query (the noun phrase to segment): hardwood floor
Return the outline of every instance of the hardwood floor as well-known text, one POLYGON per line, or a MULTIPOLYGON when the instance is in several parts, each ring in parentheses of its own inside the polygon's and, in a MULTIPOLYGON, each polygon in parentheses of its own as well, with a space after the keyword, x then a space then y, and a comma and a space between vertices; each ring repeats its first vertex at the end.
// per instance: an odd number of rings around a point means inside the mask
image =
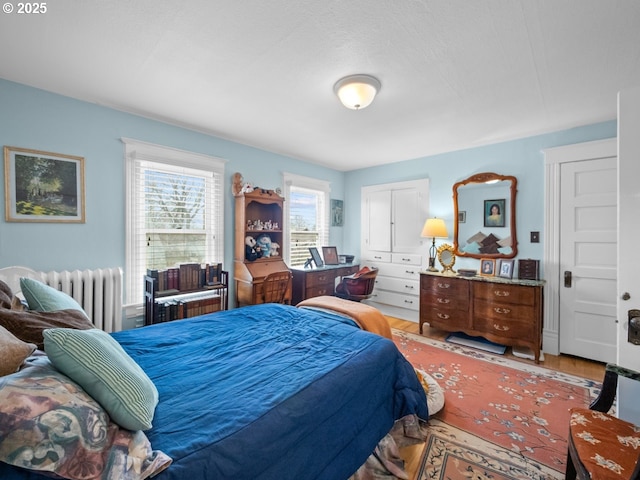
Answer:
MULTIPOLYGON (((540 366, 573 375, 598 381, 602 381, 604 374, 604 364, 602 363, 565 355, 552 355, 544 353, 544 361, 540 361, 540 366)), ((412 480, 416 477, 424 446, 424 444, 419 444, 400 449, 400 454, 405 462, 405 469, 412 480)), ((419 326, 417 323, 387 316, 390 326, 393 328, 419 335, 419 326)), ((449 332, 434 329, 425 324, 422 336, 438 340, 444 341, 449 332)), ((532 364, 536 363, 532 360, 524 359, 513 355, 509 348, 504 355, 516 361, 532 364)))

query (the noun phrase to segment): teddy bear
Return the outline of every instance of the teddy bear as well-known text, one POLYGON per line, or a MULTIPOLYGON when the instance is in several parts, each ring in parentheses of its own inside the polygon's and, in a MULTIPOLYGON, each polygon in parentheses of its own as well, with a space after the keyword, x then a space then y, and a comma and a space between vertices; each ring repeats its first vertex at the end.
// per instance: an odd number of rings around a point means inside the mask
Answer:
POLYGON ((271 254, 271 247, 272 243, 269 235, 263 233, 256 238, 256 243, 257 248, 261 250, 263 257, 269 257, 271 254))
POLYGON ((249 261, 254 261, 262 256, 262 251, 257 245, 256 239, 251 236, 245 236, 245 259, 249 261))

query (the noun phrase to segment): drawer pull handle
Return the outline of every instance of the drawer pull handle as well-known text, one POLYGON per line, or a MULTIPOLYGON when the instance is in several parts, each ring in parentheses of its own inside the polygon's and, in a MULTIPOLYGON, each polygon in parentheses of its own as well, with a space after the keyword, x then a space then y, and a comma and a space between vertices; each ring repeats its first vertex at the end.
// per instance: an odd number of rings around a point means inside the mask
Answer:
POLYGON ((380 256, 374 256, 374 259, 380 260, 383 258, 380 256))
POLYGON ((494 329, 495 329, 499 331, 506 331, 510 330, 510 327, 508 326, 503 326, 496 324, 493 325, 494 329))
POLYGON ((411 300, 406 300, 405 298, 404 303, 411 304, 413 304, 413 301, 411 300))
POLYGON ((450 299, 446 298, 442 298, 438 297, 437 300, 438 303, 443 304, 448 304, 450 303, 450 299))
POLYGON ((319 292, 321 295, 325 295, 327 291, 325 290, 319 290, 319 292))
POLYGON ((437 315, 440 319, 444 319, 445 320, 450 318, 451 317, 447 314, 439 313, 437 313, 437 315))
POLYGON ((402 258, 402 261, 409 262, 412 260, 408 258, 402 258))
POLYGON ((325 276, 320 276, 317 278, 321 281, 324 281, 328 278, 325 276))
POLYGON ((497 291, 494 291, 495 296, 502 297, 507 297, 511 294, 510 293, 509 291, 501 291, 495 290, 497 291))
POLYGON ((446 283, 438 283, 438 288, 441 288, 446 289, 450 288, 450 284, 446 283))
POLYGON ((511 312, 511 309, 507 308, 498 307, 494 307, 494 311, 497 313, 502 314, 507 314, 511 312))
POLYGON ((408 289, 413 290, 414 288, 414 286, 410 285, 405 285, 405 288, 408 289))
POLYGON ((416 274, 415 273, 415 271, 413 271, 405 270, 405 273, 412 275, 416 274))

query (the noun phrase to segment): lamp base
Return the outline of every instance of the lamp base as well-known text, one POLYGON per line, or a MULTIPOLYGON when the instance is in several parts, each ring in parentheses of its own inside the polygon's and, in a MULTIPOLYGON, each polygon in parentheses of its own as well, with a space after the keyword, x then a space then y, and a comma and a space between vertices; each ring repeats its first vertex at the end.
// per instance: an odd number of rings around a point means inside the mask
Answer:
POLYGON ((431 257, 430 255, 429 260, 429 265, 427 269, 427 271, 434 272, 438 272, 438 270, 435 266, 435 257, 431 257))

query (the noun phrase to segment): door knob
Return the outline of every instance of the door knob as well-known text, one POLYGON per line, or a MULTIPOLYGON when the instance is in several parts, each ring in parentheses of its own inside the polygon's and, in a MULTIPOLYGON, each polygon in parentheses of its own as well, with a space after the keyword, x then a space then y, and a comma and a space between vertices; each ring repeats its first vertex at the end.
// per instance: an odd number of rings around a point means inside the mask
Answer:
POLYGON ((622 300, 626 301, 630 299, 630 295, 629 292, 624 292, 621 297, 622 300))

